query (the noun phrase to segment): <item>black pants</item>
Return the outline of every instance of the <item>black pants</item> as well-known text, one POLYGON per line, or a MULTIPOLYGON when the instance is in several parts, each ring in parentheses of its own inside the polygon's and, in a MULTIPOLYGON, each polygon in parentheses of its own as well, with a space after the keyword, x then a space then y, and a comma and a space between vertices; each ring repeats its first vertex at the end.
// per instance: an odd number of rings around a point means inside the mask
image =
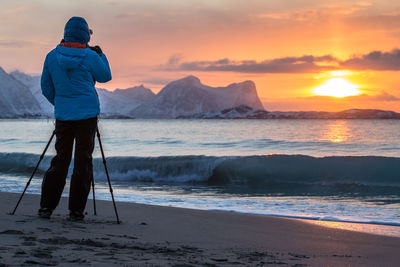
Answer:
POLYGON ((71 121, 64 121, 56 120, 56 140, 55 147, 57 154, 51 161, 51 165, 45 174, 43 179, 41 200, 40 204, 41 208, 49 208, 54 210, 58 204, 65 185, 73 149, 73 143, 75 139, 74 168, 71 178, 69 200, 69 210, 79 212, 83 212, 85 208, 93 176, 92 155, 94 147, 96 128, 97 130, 97 118, 90 118, 90 119, 71 121))

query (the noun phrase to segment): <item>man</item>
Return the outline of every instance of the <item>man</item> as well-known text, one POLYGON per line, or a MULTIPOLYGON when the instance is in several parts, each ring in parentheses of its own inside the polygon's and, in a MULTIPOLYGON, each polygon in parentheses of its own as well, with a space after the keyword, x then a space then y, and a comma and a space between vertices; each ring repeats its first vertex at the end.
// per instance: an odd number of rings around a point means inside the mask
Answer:
POLYGON ((78 17, 73 17, 65 24, 64 38, 58 46, 46 55, 41 80, 42 93, 54 107, 56 122, 56 140, 55 147, 57 154, 51 161, 51 165, 43 177, 41 201, 38 215, 43 218, 49 218, 59 202, 65 184, 69 166, 71 160, 74 140, 75 140, 74 167, 70 185, 69 206, 71 220, 83 220, 86 203, 93 177, 92 156, 97 126, 97 117, 100 112, 99 101, 95 86, 95 81, 104 83, 111 80, 111 73, 107 59, 98 46, 94 47, 87 46, 92 32, 84 18, 78 17))

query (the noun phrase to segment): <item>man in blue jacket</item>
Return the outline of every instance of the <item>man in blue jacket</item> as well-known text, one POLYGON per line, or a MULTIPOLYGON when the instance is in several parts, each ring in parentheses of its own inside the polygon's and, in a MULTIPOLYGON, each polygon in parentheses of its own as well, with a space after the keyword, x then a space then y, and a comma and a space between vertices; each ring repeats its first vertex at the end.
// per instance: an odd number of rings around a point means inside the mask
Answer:
POLYGON ((59 202, 65 184, 73 149, 73 144, 75 139, 74 168, 71 179, 69 201, 70 219, 83 221, 85 208, 93 176, 92 155, 97 124, 97 117, 100 112, 99 101, 95 86, 95 82, 105 83, 111 80, 111 74, 109 64, 106 57, 98 46, 94 47, 87 46, 92 32, 84 18, 78 17, 73 17, 65 24, 64 38, 58 46, 46 55, 41 80, 42 93, 54 107, 56 122, 56 140, 55 147, 57 154, 51 161, 51 165, 44 176, 42 184, 42 192, 39 212, 39 216, 43 218, 49 218, 59 202))

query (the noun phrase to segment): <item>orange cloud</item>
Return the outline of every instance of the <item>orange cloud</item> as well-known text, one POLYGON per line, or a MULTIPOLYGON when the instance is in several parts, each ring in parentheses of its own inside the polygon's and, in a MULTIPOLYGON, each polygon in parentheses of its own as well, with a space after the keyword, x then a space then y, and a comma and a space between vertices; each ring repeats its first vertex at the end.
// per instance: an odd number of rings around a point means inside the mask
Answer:
POLYGON ((170 59, 164 69, 171 71, 177 70, 184 71, 234 72, 249 73, 315 73, 343 68, 351 70, 375 70, 379 71, 386 70, 392 70, 396 71, 400 70, 400 49, 394 49, 389 52, 375 51, 362 55, 355 55, 346 60, 342 61, 332 55, 315 56, 311 55, 306 55, 298 57, 285 57, 266 60, 258 62, 255 60, 244 60, 238 61, 227 59, 227 58, 214 61, 202 61, 180 62, 183 57, 174 55, 170 59))
POLYGON ((305 21, 312 20, 318 18, 324 18, 326 19, 333 16, 344 16, 353 15, 358 12, 366 9, 372 6, 372 3, 364 2, 358 2, 358 3, 345 6, 331 5, 327 7, 314 8, 301 10, 296 10, 287 12, 271 13, 263 13, 255 14, 254 17, 261 19, 289 20, 298 21, 305 21))
POLYGON ((12 7, 8 8, 4 10, 4 13, 11 14, 19 13, 27 11, 28 7, 23 5, 22 6, 12 7))
POLYGON ((262 102, 266 110, 297 111, 339 111, 349 109, 358 108, 365 109, 374 108, 378 109, 399 111, 400 102, 400 98, 383 91, 376 95, 367 95, 365 94, 357 96, 351 96, 343 98, 337 98, 326 96, 316 96, 280 99, 275 99, 263 98, 262 102))

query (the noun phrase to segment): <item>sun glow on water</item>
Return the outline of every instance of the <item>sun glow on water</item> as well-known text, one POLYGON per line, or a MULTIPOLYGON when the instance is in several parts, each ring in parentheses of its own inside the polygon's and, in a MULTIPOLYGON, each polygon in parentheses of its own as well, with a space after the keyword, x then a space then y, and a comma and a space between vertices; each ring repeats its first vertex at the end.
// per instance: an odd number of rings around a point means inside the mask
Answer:
POLYGON ((346 141, 353 137, 353 134, 350 129, 346 120, 336 120, 334 121, 330 121, 328 125, 327 123, 325 130, 324 128, 323 139, 325 140, 329 140, 330 142, 337 143, 345 142, 346 141))
POLYGON ((323 96, 327 96, 338 97, 338 98, 358 95, 362 92, 358 89, 359 86, 354 84, 343 78, 337 77, 339 78, 332 78, 330 79, 322 85, 313 89, 313 93, 316 95, 323 96))

